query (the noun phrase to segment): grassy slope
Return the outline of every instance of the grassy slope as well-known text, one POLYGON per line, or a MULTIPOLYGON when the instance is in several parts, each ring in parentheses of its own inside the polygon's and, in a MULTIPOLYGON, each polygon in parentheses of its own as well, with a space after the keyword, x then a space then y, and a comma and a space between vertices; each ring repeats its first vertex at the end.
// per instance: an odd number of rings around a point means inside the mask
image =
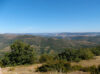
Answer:
MULTIPOLYGON (((66 74, 66 73, 62 73, 54 72, 47 72, 45 73, 35 72, 35 69, 41 65, 39 64, 35 64, 37 65, 26 66, 22 66, 12 67, 2 68, 2 70, 3 74, 66 74)), ((75 72, 68 73, 69 74, 89 74, 89 73, 77 71, 75 72)))
MULTIPOLYGON (((40 66, 42 65, 40 64, 36 64, 34 65, 24 66, 10 67, 2 68, 3 74, 61 74, 63 73, 51 72, 43 73, 39 73, 35 72, 35 69, 40 66)), ((95 65, 97 66, 100 65, 100 56, 95 57, 94 59, 88 60, 84 60, 78 63, 72 63, 72 65, 81 65, 85 67, 95 65)), ((70 74, 90 74, 85 72, 76 71, 76 72, 67 73, 70 74)))
POLYGON ((100 65, 100 56, 97 56, 93 59, 87 60, 83 60, 78 63, 73 62, 72 65, 82 65, 84 67, 93 66, 93 65, 97 66, 100 65))

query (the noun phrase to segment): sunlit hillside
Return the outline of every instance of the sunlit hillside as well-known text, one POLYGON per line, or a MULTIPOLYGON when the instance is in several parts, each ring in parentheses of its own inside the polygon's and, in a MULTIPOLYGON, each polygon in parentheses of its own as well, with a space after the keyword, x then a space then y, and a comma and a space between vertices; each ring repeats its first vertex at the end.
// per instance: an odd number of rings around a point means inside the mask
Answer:
MULTIPOLYGON (((67 74, 65 73, 53 72, 49 72, 43 73, 35 72, 36 68, 41 66, 43 64, 36 64, 32 65, 20 66, 13 67, 9 67, 3 68, 2 69, 3 74, 67 74)), ((81 65, 87 67, 94 65, 98 66, 99 64, 100 66, 100 56, 98 56, 93 59, 89 60, 85 60, 78 62, 80 63, 74 63, 73 61, 72 65, 81 65)), ((76 71, 72 72, 67 73, 69 74, 91 74, 87 72, 76 71)))

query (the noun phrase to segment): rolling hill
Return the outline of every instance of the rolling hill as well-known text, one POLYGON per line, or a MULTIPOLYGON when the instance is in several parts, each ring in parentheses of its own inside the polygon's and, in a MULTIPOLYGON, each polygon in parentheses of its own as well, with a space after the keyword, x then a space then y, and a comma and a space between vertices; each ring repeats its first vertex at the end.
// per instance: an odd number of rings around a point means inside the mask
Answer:
POLYGON ((63 36, 62 34, 62 37, 60 33, 60 35, 52 36, 35 35, 25 34, 27 35, 23 34, 0 34, 0 51, 1 55, 5 53, 6 52, 10 51, 10 47, 9 47, 13 42, 17 40, 21 40, 29 44, 35 48, 37 52, 38 51, 40 53, 45 53, 43 52, 50 53, 55 53, 53 52, 58 53, 62 51, 64 50, 62 49, 69 48, 73 48, 77 49, 82 47, 86 48, 84 47, 92 47, 100 45, 100 38, 99 33, 90 33, 93 35, 87 34, 89 33, 85 34, 81 33, 83 34, 74 34, 73 36, 73 34, 69 36, 63 36), (98 35, 95 35, 96 34, 98 35))

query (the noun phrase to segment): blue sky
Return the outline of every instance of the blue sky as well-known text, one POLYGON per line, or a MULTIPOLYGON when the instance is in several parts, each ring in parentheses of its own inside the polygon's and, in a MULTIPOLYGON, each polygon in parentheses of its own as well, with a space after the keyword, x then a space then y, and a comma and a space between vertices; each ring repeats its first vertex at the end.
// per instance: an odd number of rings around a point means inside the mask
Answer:
POLYGON ((32 33, 55 32, 100 32, 100 0, 0 0, 0 33, 32 33))

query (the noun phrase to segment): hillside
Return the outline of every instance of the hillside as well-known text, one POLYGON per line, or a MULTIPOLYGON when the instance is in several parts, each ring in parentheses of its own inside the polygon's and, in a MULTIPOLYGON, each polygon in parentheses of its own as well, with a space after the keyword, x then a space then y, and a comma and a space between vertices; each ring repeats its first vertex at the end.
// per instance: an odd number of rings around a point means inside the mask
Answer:
POLYGON ((27 35, 10 34, 1 34, 0 37, 0 55, 1 55, 10 50, 10 47, 9 46, 16 40, 21 40, 29 44, 35 48, 37 52, 38 51, 41 53, 47 52, 48 53, 53 53, 53 52, 57 53, 63 51, 63 49, 68 48, 77 48, 75 49, 83 47, 85 48, 86 47, 91 47, 95 46, 100 45, 100 36, 77 36, 63 37, 65 38, 61 37, 56 36, 58 37, 43 37, 39 36, 27 35))
MULTIPOLYGON (((58 66, 57 69, 55 68, 59 63, 64 64, 64 66, 62 65, 64 68, 64 70, 67 70, 69 68, 68 74, 89 74, 90 70, 84 71, 84 69, 88 69, 85 67, 89 67, 88 68, 94 65, 98 67, 100 65, 99 60, 100 62, 100 56, 94 57, 96 56, 95 52, 93 51, 98 51, 97 54, 99 51, 99 50, 98 46, 97 49, 93 50, 88 49, 83 51, 83 49, 88 47, 91 48, 100 44, 100 36, 78 36, 72 37, 74 36, 61 38, 57 37, 45 37, 29 35, 23 35, 7 34, 1 34, 0 36, 1 42, 4 46, 1 45, 0 56, 2 57, 6 52, 10 52, 10 45, 15 41, 18 40, 24 41, 22 42, 18 41, 19 43, 16 42, 12 45, 13 49, 11 50, 13 50, 12 54, 9 54, 8 57, 6 55, 3 61, 2 59, 3 66, 4 64, 5 66, 7 61, 9 67, 2 68, 2 72, 5 74, 15 74, 13 73, 24 74, 22 73, 30 74, 34 73, 35 74, 48 74, 48 73, 55 74, 59 74, 59 68, 58 70, 58 66), (31 50, 33 46, 38 53, 38 54, 47 53, 56 53, 62 52, 63 53, 58 54, 58 55, 59 59, 61 57, 62 59, 64 56, 64 60, 61 62, 60 59, 58 61, 56 58, 56 61, 53 63, 54 59, 57 57, 56 55, 56 54, 54 55, 55 57, 49 56, 48 55, 48 59, 49 57, 53 58, 51 60, 49 59, 50 63, 51 63, 49 67, 48 61, 47 65, 44 65, 47 63, 45 62, 40 62, 40 60, 43 55, 41 55, 37 56, 38 60, 35 60, 38 62, 34 64, 36 65, 25 65, 21 66, 22 64, 18 66, 17 65, 17 64, 20 58, 21 57, 20 52, 22 53, 21 49, 22 50, 25 49, 25 53, 24 58, 29 56, 25 56, 27 53, 28 52, 30 54, 28 51, 29 51, 33 52, 31 50), (49 69, 48 67, 52 68, 52 66, 57 70, 58 72, 50 72, 52 69, 49 72, 48 68, 49 69), (15 62, 16 62, 16 65, 12 67, 10 67, 10 63, 11 65, 13 64, 12 61, 15 62), (18 58, 17 61, 17 62, 15 61, 16 59, 14 61, 11 59, 15 58, 15 56, 18 58), (65 51, 64 52, 64 53, 62 51, 66 48, 71 48, 71 50, 69 49, 65 51), (41 71, 41 67, 42 69, 44 66, 44 69, 42 70, 46 70, 48 71, 41 71), (76 50, 74 49, 84 48, 81 50, 76 50), (26 46, 28 45, 24 43, 27 43, 32 46, 26 46), (65 69, 65 65, 69 65, 67 69, 67 66, 65 69), (79 64, 79 69, 77 68, 76 70, 75 66, 76 68, 79 64), (69 60, 67 58, 71 58, 71 61, 69 60), (65 64, 65 58, 67 62, 65 64), (46 69, 45 68, 45 66, 48 66, 46 69), (28 47, 30 47, 29 50, 28 50, 28 47), (77 58, 78 59, 73 59, 73 58, 77 58), (46 73, 42 73, 42 72, 46 72, 46 73), (19 55, 19 57, 18 57, 18 53, 19 55), (90 58, 90 59, 87 58, 91 57, 90 58), (55 66, 55 62, 56 62, 56 64, 55 66), (68 63, 69 61, 70 63, 70 64, 68 63), (15 55, 13 55, 14 54, 15 52, 15 55), (6 59, 8 58, 9 60, 6 59), (38 72, 35 71, 37 70, 38 72), (79 53, 81 54, 78 54, 79 53), (79 55, 76 55, 77 54, 79 55), (75 60, 77 61, 74 61, 75 60), (40 64, 37 64, 38 63, 40 64), (83 67, 80 67, 81 66, 83 67)), ((47 55, 45 55, 46 57, 47 59, 47 55)), ((96 68, 95 69, 96 71, 96 68)))
MULTIPOLYGON (((39 67, 43 64, 37 64, 33 65, 29 65, 23 66, 9 67, 3 68, 2 69, 3 74, 17 74, 15 73, 22 74, 34 74, 32 73, 37 74, 60 74, 62 73, 55 72, 50 72, 42 73, 36 72, 34 71, 38 68, 36 67, 39 67)), ((98 66, 100 63, 100 56, 97 56, 95 59, 87 60, 80 61, 79 63, 74 63, 73 61, 72 65, 81 65, 87 67, 94 65, 98 66)), ((75 71, 73 72, 68 73, 69 74, 91 74, 88 72, 75 71)), ((65 73, 63 73, 61 74, 67 74, 65 73)))

